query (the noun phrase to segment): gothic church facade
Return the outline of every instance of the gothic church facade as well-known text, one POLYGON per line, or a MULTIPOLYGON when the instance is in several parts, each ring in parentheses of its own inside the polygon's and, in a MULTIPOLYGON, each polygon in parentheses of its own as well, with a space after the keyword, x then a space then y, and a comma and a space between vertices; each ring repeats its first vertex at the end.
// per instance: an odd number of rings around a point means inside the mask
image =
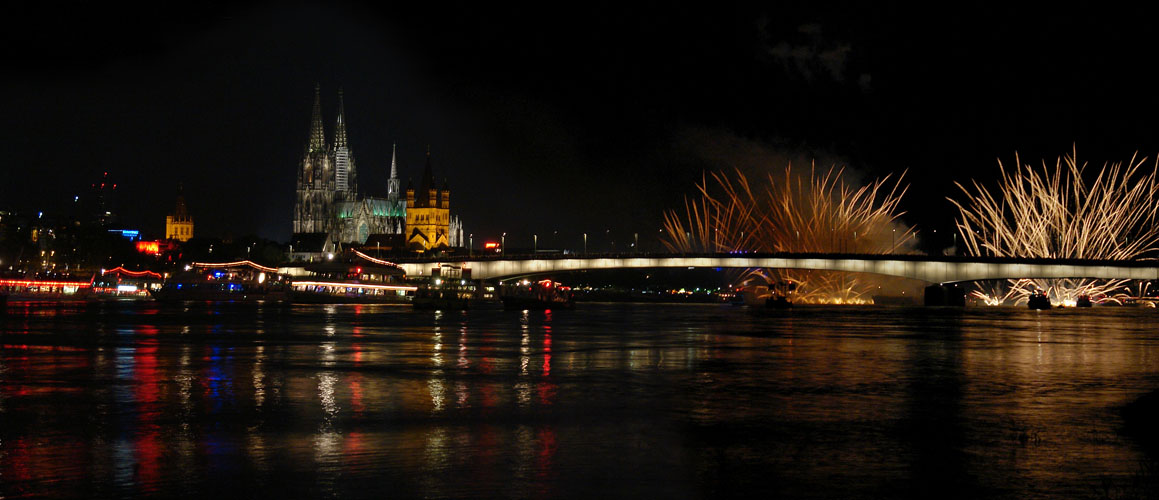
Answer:
MULTIPOLYGON (((414 239, 406 236, 411 218, 408 214, 410 189, 407 199, 403 199, 398 178, 396 152, 392 150, 391 169, 386 198, 358 196, 357 169, 353 153, 348 143, 342 91, 339 91, 339 105, 333 143, 327 144, 321 111, 320 88, 316 86, 309 138, 298 171, 293 223, 294 244, 298 245, 297 253, 332 252, 340 248, 361 245, 374 235, 394 235, 410 249, 421 251, 462 245, 462 228, 458 219, 445 214, 441 228, 430 230, 431 234, 444 234, 443 238, 414 239)), ((431 175, 429 153, 424 179, 431 175)), ((425 235, 429 231, 424 225, 422 231, 425 235)))

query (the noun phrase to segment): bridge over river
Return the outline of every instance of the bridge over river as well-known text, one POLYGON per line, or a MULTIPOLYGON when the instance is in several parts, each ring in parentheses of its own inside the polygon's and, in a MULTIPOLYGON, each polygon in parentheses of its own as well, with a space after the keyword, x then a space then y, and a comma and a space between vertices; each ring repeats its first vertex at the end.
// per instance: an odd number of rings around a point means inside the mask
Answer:
POLYGON ((690 268, 766 268, 860 272, 914 279, 939 284, 999 279, 1040 278, 1071 278, 1159 280, 1159 261, 1121 261, 1066 259, 1001 258, 878 254, 795 254, 720 253, 716 254, 617 254, 489 255, 435 259, 409 259, 398 262, 410 276, 430 275, 433 269, 445 265, 458 266, 471 270, 472 279, 495 280, 575 271, 615 269, 690 268))

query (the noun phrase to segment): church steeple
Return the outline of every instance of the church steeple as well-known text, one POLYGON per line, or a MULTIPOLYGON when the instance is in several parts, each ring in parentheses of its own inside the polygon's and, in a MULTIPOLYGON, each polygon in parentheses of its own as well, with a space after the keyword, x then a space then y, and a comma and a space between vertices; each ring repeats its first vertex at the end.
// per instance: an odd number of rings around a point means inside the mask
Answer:
POLYGON ((322 118, 320 96, 320 85, 316 83, 315 90, 315 97, 312 110, 312 116, 309 149, 310 152, 318 152, 326 149, 323 123, 322 118))
POLYGON ((339 109, 337 117, 335 132, 334 145, 335 148, 347 147, 347 138, 344 114, 344 109, 343 90, 340 88, 338 92, 339 105, 339 109))
POLYGON ((340 87, 338 92, 339 108, 336 123, 334 141, 331 151, 334 167, 335 183, 338 199, 354 201, 357 191, 357 176, 354 158, 348 146, 347 137, 347 129, 345 120, 343 91, 340 87))
POLYGON ((392 144, 392 154, 390 176, 388 184, 387 196, 388 200, 395 201, 400 198, 400 184, 397 172, 396 152, 397 144, 392 144))

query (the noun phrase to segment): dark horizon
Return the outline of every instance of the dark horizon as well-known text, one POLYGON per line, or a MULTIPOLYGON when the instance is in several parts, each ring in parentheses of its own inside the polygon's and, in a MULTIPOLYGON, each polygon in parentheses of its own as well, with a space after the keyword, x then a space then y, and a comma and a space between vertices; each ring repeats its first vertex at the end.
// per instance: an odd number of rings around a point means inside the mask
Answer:
POLYGON ((511 243, 556 230, 569 233, 649 234, 659 227, 663 210, 680 208, 703 171, 736 167, 751 172, 786 163, 843 164, 866 178, 906 172, 905 222, 926 229, 952 229, 954 182, 994 179, 997 159, 1050 160, 1072 149, 1093 165, 1159 154, 1159 130, 1150 118, 1159 101, 1143 74, 1152 54, 1145 12, 1047 12, 1031 7, 986 6, 940 18, 895 5, 822 5, 761 9, 733 6, 711 11, 594 5, 558 18, 532 9, 457 6, 440 10, 384 9, 356 2, 333 7, 305 2, 286 7, 202 5, 174 18, 83 9, 63 12, 28 12, 17 19, 51 18, 47 28, 25 22, 5 45, 14 70, 3 86, 8 180, 0 185, 0 208, 58 213, 105 170, 121 189, 118 209, 126 226, 160 234, 181 182, 200 236, 255 235, 288 241, 295 176, 308 131, 313 86, 320 83, 328 136, 332 138, 338 88, 344 89, 348 131, 364 195, 384 195, 392 144, 397 143, 401 184, 420 175, 428 144, 437 176, 450 182, 452 211, 480 241, 507 232, 511 243))

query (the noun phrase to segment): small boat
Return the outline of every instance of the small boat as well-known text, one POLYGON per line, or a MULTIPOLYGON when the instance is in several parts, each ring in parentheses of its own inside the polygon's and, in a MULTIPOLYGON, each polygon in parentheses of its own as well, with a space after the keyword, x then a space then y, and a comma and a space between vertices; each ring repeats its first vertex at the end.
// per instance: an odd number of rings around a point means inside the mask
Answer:
POLYGON ((470 271, 457 266, 444 264, 440 268, 434 269, 427 281, 418 285, 415 291, 412 303, 415 309, 438 310, 468 310, 470 299, 478 292, 475 284, 470 278, 470 271))
POLYGON ((798 283, 790 280, 784 280, 772 284, 770 291, 771 295, 765 300, 765 307, 769 309, 785 309, 792 308, 792 303, 790 299, 798 287, 798 283))
POLYGON ((1051 307, 1051 303, 1049 298, 1045 293, 1040 290, 1037 290, 1028 297, 1028 307, 1032 310, 1049 310, 1051 307))
POLYGON ((500 297, 506 310, 533 310, 566 309, 574 308, 574 297, 571 288, 550 280, 543 280, 536 282, 523 281, 503 286, 500 289, 500 297))
POLYGON ((224 263, 194 263, 186 267, 185 272, 179 273, 168 280, 158 289, 150 291, 155 300, 168 302, 187 301, 221 301, 244 302, 270 301, 275 302, 287 299, 290 280, 285 276, 276 273, 277 269, 265 267, 247 260, 238 262, 224 263))
POLYGON ((1088 295, 1080 295, 1076 300, 1075 307, 1083 308, 1087 308, 1092 307, 1092 301, 1088 295))
POLYGON ((765 307, 771 309, 783 309, 792 308, 792 304, 787 297, 780 295, 775 295, 777 296, 772 296, 766 299, 765 307))

